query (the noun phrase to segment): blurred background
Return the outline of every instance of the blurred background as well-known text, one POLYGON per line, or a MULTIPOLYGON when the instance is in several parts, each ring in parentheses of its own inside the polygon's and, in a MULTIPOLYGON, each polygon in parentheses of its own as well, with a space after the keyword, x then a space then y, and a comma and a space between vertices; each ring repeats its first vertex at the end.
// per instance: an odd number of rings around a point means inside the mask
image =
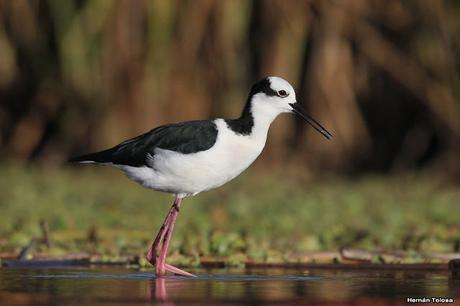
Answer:
POLYGON ((196 218, 182 223, 196 229, 203 239, 211 241, 216 233, 235 238, 224 249, 208 246, 184 248, 180 237, 176 239, 177 254, 224 255, 239 253, 248 254, 250 226, 260 226, 258 239, 267 239, 267 249, 281 249, 270 237, 277 230, 287 237, 279 243, 289 245, 290 239, 303 240, 301 250, 337 249, 348 245, 392 249, 425 249, 431 250, 456 251, 460 248, 458 217, 460 170, 460 2, 453 1, 424 0, 420 1, 380 0, 325 1, 321 0, 226 0, 222 1, 104 0, 2 0, 0 4, 0 161, 2 169, 0 207, 4 211, 2 224, 3 250, 16 250, 41 230, 37 223, 44 220, 53 231, 88 231, 95 242, 96 228, 154 231, 165 213, 149 202, 169 202, 169 198, 133 186, 114 171, 98 168, 67 168, 62 165, 69 156, 108 147, 164 123, 216 117, 230 118, 239 116, 251 84, 267 75, 279 75, 292 82, 304 107, 336 136, 329 142, 298 118, 284 114, 272 125, 266 150, 249 174, 227 187, 192 200, 203 205, 196 218), (151 220, 126 222, 125 214, 146 214, 142 209, 150 210, 151 220), (249 207, 256 207, 263 224, 253 223, 254 210, 250 209, 248 219, 241 218, 249 207), (286 213, 284 209, 286 200, 294 197, 299 202, 286 213), (233 235, 231 223, 233 216, 242 222, 233 235), (273 201, 273 209, 262 210, 260 202, 273 201), (305 211, 305 219, 296 220, 296 208, 305 211), (263 195, 268 189, 280 196, 263 195))

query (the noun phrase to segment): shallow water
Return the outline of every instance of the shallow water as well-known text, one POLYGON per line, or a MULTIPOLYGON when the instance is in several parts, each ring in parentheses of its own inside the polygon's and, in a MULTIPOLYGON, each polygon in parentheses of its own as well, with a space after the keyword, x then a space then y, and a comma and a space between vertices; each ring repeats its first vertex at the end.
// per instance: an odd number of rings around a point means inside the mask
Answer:
POLYGON ((257 305, 261 304, 274 305, 370 305, 374 304, 383 305, 407 304, 407 297, 435 297, 454 298, 454 304, 460 304, 460 280, 453 279, 447 271, 430 272, 422 271, 360 271, 272 269, 231 269, 189 270, 199 275, 196 279, 176 276, 156 278, 151 270, 145 271, 108 267, 106 268, 52 268, 48 269, 20 268, 0 268, 0 305, 166 305, 257 305))

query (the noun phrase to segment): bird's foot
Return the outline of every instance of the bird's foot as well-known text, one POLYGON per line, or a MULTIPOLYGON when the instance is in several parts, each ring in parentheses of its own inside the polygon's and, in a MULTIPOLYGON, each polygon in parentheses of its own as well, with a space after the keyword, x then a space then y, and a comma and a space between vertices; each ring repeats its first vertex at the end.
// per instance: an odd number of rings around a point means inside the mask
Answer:
POLYGON ((167 271, 177 275, 187 276, 192 277, 196 277, 196 275, 190 273, 171 265, 164 263, 164 267, 161 267, 158 261, 158 257, 155 256, 154 257, 150 251, 145 257, 148 262, 155 266, 156 270, 156 274, 160 276, 165 275, 166 270, 167 271))
POLYGON ((158 263, 156 266, 156 273, 158 276, 162 276, 166 274, 166 272, 170 272, 176 275, 179 275, 191 277, 196 277, 196 275, 190 273, 171 265, 164 263, 163 267, 161 267, 158 263))
POLYGON ((193 277, 198 277, 195 275, 180 269, 176 267, 165 263, 165 270, 175 274, 178 275, 193 277))

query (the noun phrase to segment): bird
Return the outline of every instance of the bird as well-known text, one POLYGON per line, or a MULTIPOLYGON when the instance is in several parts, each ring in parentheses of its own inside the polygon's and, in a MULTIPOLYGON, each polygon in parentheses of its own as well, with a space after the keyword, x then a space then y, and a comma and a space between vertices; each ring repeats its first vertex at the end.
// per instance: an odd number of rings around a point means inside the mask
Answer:
POLYGON ((145 259, 155 267, 156 275, 163 276, 166 272, 186 276, 196 276, 165 262, 174 227, 183 199, 221 186, 238 176, 254 162, 261 153, 265 146, 270 125, 280 113, 296 113, 329 140, 333 135, 309 115, 297 102, 295 90, 287 80, 276 76, 270 76, 262 79, 252 86, 240 117, 236 119, 228 119, 196 120, 162 125, 136 137, 127 140, 111 148, 97 152, 70 158, 70 162, 105 164, 118 168, 130 179, 149 189, 173 194, 174 201, 159 231, 146 254, 145 259))

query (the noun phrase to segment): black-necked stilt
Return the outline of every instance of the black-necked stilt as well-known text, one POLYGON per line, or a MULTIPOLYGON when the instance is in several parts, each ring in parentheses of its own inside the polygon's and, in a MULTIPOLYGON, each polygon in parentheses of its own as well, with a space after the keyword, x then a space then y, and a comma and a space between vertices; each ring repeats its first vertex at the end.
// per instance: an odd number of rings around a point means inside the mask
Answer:
POLYGON ((164 275, 166 271, 182 275, 193 276, 189 273, 165 263, 167 251, 182 199, 220 186, 233 179, 254 162, 264 148, 270 124, 279 114, 293 112, 298 114, 328 139, 332 137, 330 133, 304 111, 297 103, 294 89, 287 81, 279 77, 268 77, 253 85, 245 107, 240 118, 229 120, 222 119, 193 121, 164 125, 156 128, 144 134, 126 141, 110 149, 69 159, 73 162, 110 164, 120 169, 131 179, 148 188, 174 194, 175 200, 160 230, 147 253, 146 258, 156 269, 157 274, 164 275), (160 255, 156 253, 161 244, 160 255))

